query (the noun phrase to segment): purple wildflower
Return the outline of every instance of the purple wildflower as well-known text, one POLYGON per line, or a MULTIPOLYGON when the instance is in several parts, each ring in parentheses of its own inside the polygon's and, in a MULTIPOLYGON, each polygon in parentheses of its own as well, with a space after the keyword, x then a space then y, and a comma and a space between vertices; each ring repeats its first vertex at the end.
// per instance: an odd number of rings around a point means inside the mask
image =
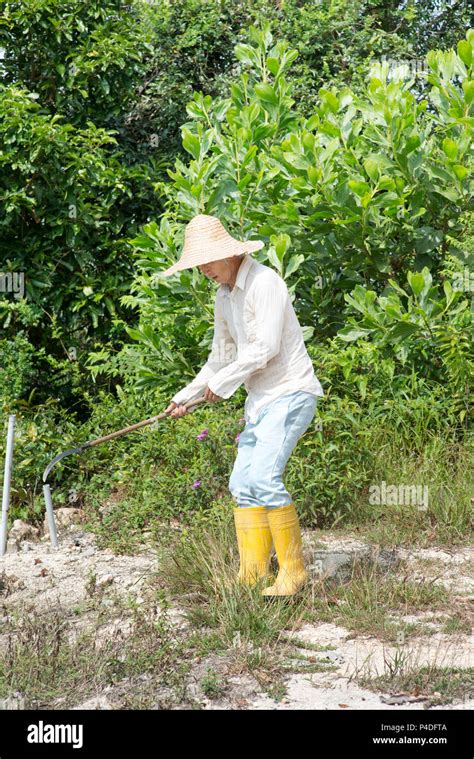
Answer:
POLYGON ((237 434, 235 438, 235 442, 237 442, 238 443, 240 439, 240 432, 238 433, 237 434))
POLYGON ((196 489, 200 487, 201 485, 201 481, 199 480, 197 480, 193 483, 192 488, 195 489, 196 489))
POLYGON ((202 441, 208 434, 208 429, 204 429, 197 437, 197 440, 202 441))

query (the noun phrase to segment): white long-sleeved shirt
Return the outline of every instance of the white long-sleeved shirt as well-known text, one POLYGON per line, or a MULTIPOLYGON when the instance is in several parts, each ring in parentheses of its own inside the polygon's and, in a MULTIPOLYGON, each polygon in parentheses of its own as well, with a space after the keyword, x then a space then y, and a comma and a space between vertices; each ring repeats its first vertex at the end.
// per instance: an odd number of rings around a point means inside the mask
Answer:
POLYGON ((290 392, 305 391, 317 396, 325 396, 320 383, 315 375, 312 363, 304 343, 302 330, 293 307, 286 284, 276 271, 252 258, 251 254, 246 254, 239 268, 233 290, 229 285, 221 285, 216 293, 214 313, 214 333, 212 347, 206 363, 192 381, 171 398, 176 403, 183 403, 201 396, 207 385, 212 392, 227 400, 243 382, 248 393, 244 410, 245 421, 255 422, 262 407, 272 400, 290 392))

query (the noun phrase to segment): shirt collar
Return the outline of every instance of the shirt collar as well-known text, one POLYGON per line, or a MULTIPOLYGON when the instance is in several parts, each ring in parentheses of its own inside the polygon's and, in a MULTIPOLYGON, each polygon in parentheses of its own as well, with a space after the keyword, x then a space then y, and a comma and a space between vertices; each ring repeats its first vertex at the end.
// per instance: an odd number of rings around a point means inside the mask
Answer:
POLYGON ((242 262, 239 267, 235 284, 233 289, 231 290, 230 286, 228 285, 223 286, 226 294, 234 297, 238 288, 244 290, 246 279, 250 268, 253 262, 253 260, 250 254, 246 254, 242 262))

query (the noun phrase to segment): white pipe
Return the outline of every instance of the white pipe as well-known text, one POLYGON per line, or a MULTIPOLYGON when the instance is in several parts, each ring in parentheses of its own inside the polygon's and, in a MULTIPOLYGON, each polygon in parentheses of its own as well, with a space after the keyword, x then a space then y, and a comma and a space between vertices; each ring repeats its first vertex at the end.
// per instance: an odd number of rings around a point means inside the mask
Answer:
POLYGON ((15 415, 10 415, 8 423, 7 442, 6 449, 3 487, 2 510, 2 516, 0 530, 0 557, 6 553, 8 512, 9 507, 12 469, 14 440, 15 415))
POLYGON ((53 507, 51 495, 50 488, 49 484, 44 484, 43 487, 44 498, 45 498, 47 516, 51 542, 54 548, 58 548, 58 542, 56 529, 54 517, 53 507))

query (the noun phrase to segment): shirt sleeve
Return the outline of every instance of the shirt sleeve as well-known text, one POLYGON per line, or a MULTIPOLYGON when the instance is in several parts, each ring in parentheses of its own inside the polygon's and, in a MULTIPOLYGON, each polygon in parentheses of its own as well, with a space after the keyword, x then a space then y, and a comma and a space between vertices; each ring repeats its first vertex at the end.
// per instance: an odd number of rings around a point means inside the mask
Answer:
POLYGON ((256 371, 265 367, 270 360, 279 353, 284 322, 287 300, 289 296, 285 283, 277 281, 273 277, 257 277, 252 288, 252 306, 255 317, 255 330, 250 337, 246 323, 247 342, 242 345, 239 344, 237 358, 219 371, 209 380, 208 385, 211 391, 222 398, 226 399, 231 396, 246 379, 256 371))
POLYGON ((237 351, 235 343, 230 333, 224 316, 221 298, 218 291, 216 295, 214 311, 214 331, 212 347, 206 362, 200 371, 190 383, 173 396, 171 400, 179 404, 198 398, 206 388, 210 379, 221 369, 231 363, 235 357, 237 351))

